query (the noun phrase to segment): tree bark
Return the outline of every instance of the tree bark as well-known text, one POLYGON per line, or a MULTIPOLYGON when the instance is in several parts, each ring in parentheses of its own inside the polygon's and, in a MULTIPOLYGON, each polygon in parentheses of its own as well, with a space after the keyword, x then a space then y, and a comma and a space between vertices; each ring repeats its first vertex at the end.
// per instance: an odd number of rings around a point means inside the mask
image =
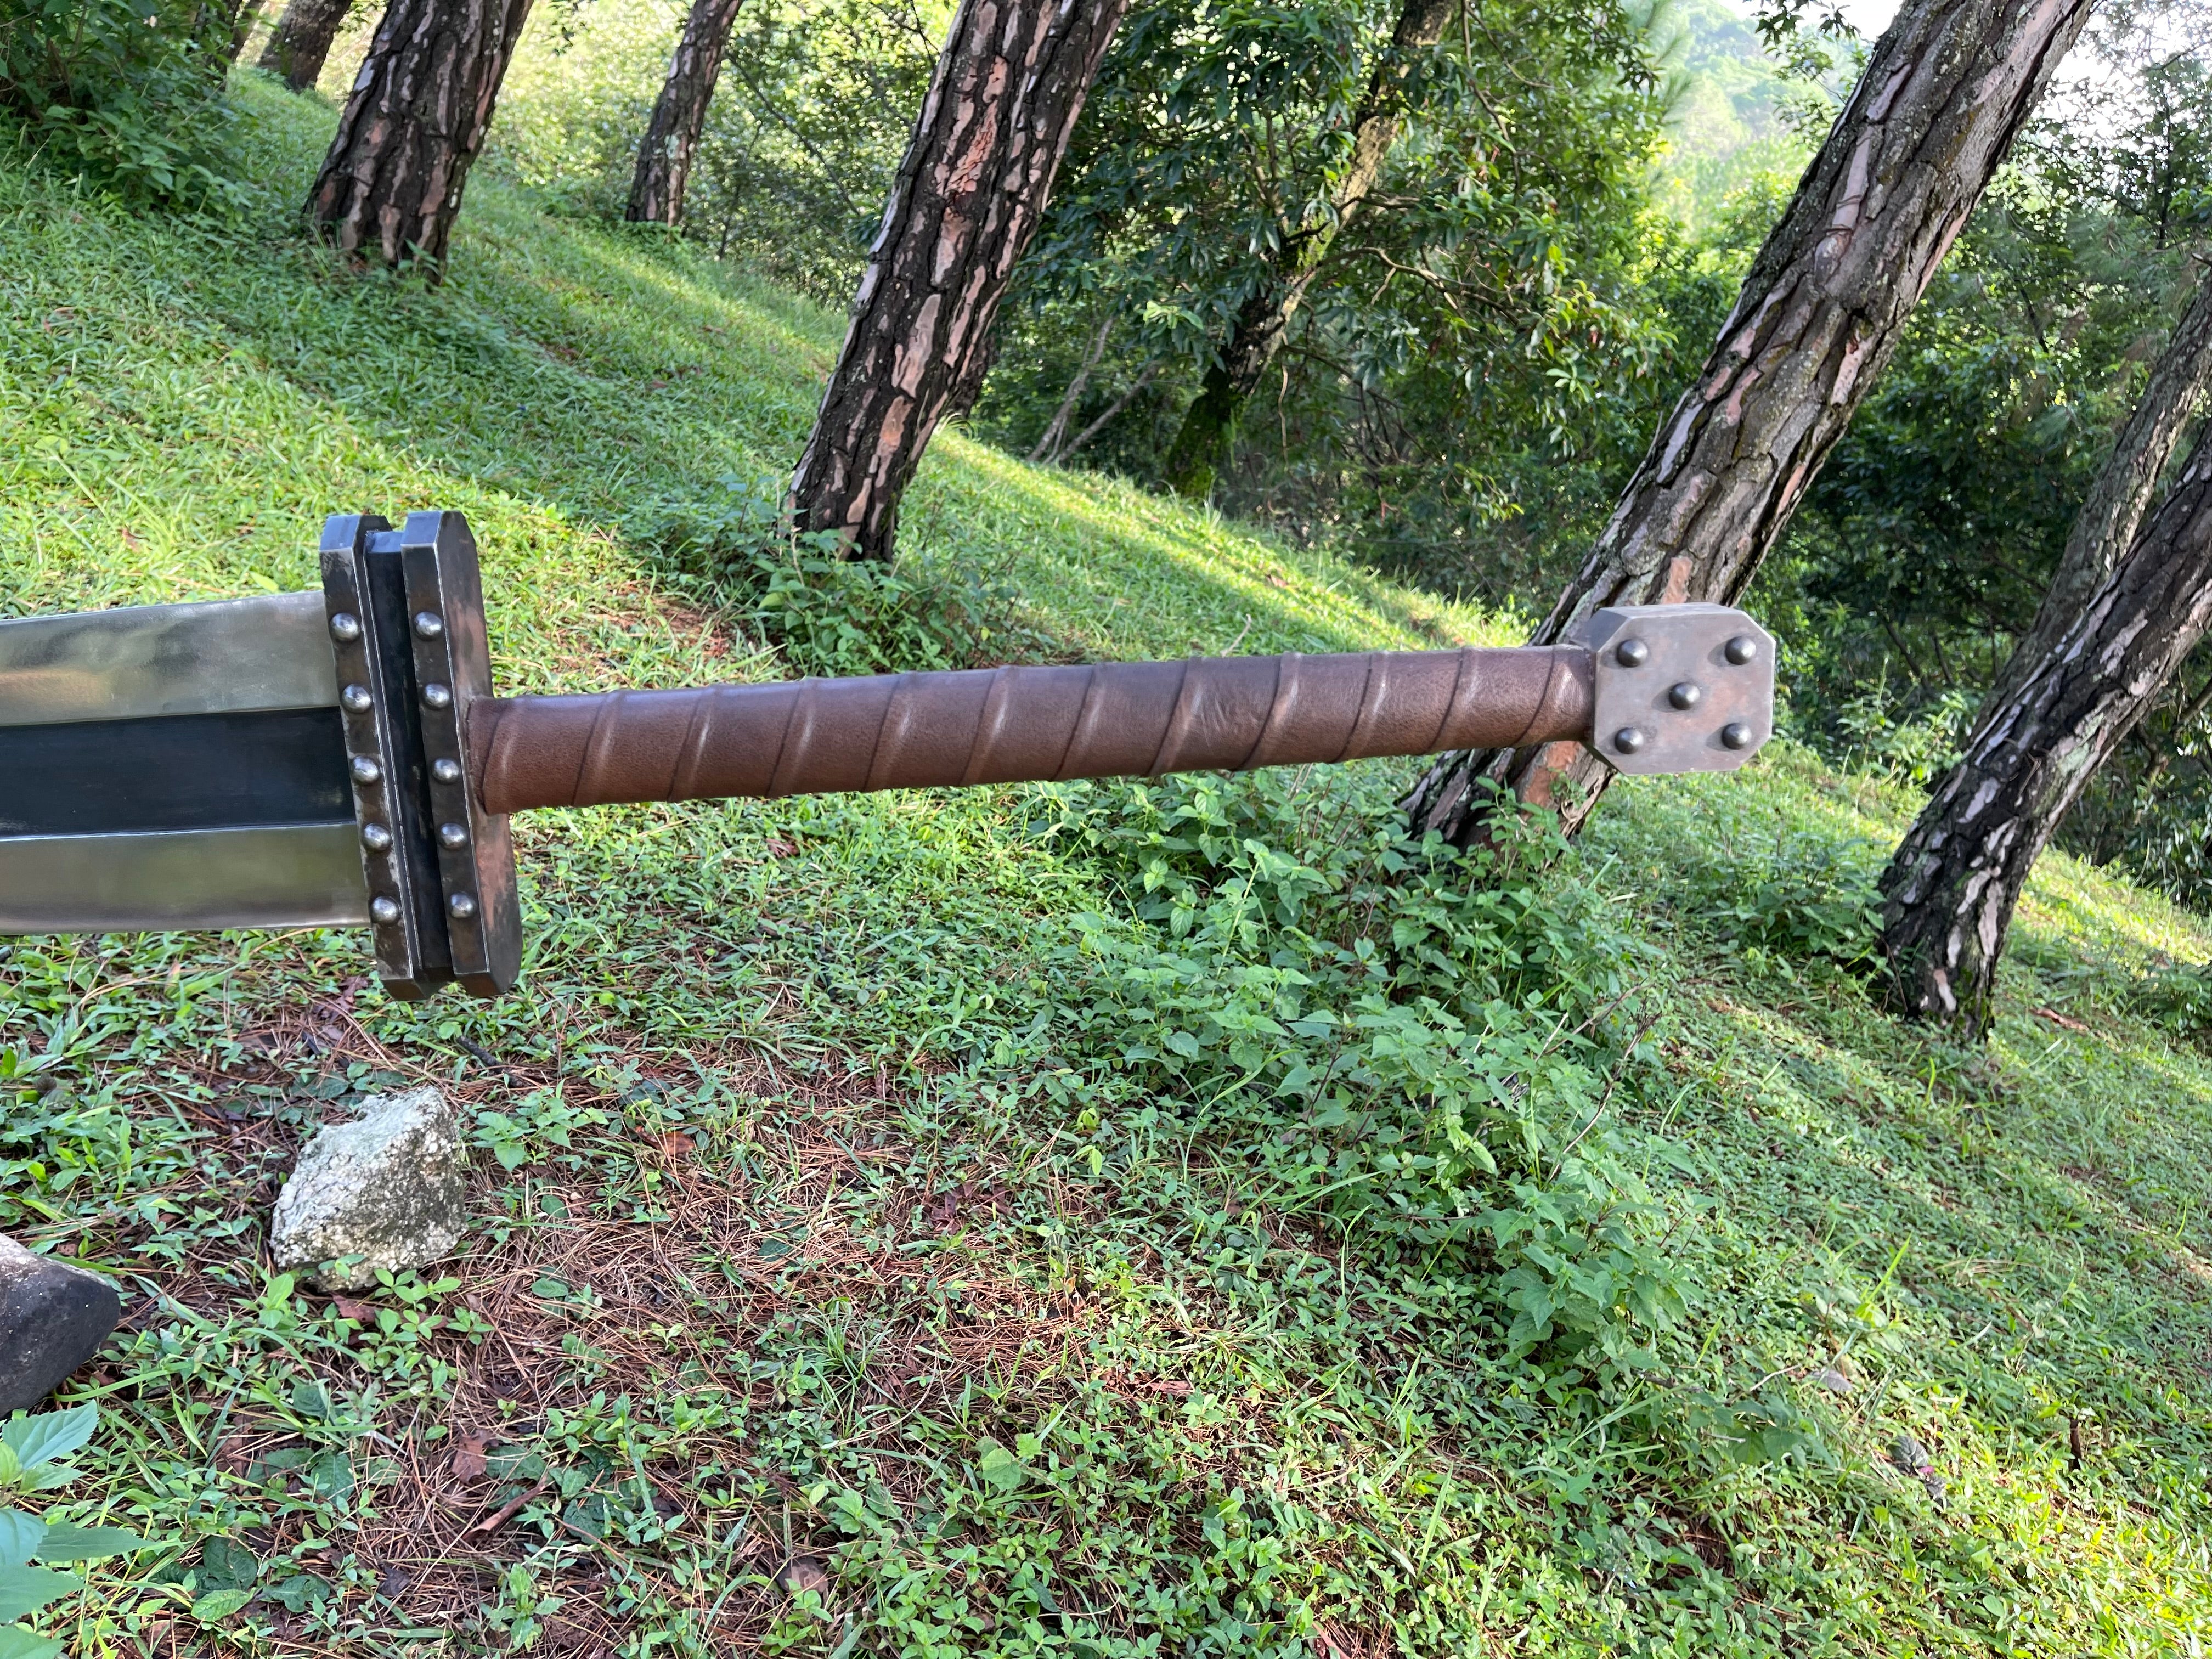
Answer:
MULTIPOLYGON (((1703 368, 1659 432, 1584 565, 1534 637, 1555 643, 1590 612, 1610 605, 1737 600, 1895 347, 1910 313, 2090 14, 2090 0, 1910 0, 1875 49, 1864 74, 1759 255, 1703 368)), ((1524 803, 1556 808, 1569 834, 1581 827, 1610 778, 1610 769, 1577 744, 1555 744, 1535 750, 1472 751, 1447 757, 1428 771, 1403 803, 1414 827, 1463 846, 1483 835, 1480 779, 1500 780, 1524 803)))
POLYGON ((1339 233, 1357 216, 1371 192, 1399 132, 1403 82, 1413 53, 1436 46, 1462 0, 1403 0, 1389 54, 1376 64, 1354 115, 1352 158, 1323 215, 1287 231, 1254 291, 1241 306, 1227 340, 1212 362, 1169 451, 1164 470, 1170 487, 1188 498, 1204 499, 1228 460, 1238 416, 1285 340, 1291 319, 1309 291, 1339 233))
POLYGON ((1085 96, 1127 0, 962 0, 893 185, 836 367, 792 484, 789 507, 799 528, 838 531, 860 556, 886 560, 892 555, 899 499, 938 424, 971 404, 988 368, 990 328, 1016 262, 1036 226, 1085 96))
POLYGON ((339 120, 337 130, 306 204, 308 220, 341 251, 363 260, 373 252, 389 266, 422 259, 430 281, 437 282, 470 167, 480 152, 503 77, 530 9, 532 0, 391 0, 339 120))
POLYGON ((726 50, 742 0, 694 0, 639 151, 625 216, 628 221, 675 225, 681 222, 688 172, 703 127, 726 50))
POLYGON ((303 91, 316 83, 336 36, 351 10, 354 0, 290 0, 258 59, 259 69, 282 77, 294 91, 303 91))
POLYGON ((2212 427, 2207 428, 2172 489, 2053 647, 2027 669, 2014 696, 1984 710, 1960 763, 1947 776, 1904 839, 1881 878, 1885 945, 1895 1002, 1906 1011, 1980 1036, 1990 1023, 1996 974, 2014 908, 2033 863, 2069 806, 2203 636, 2212 618, 2212 427))
POLYGON ((2070 530, 2068 541, 2035 618, 1983 701, 1985 709, 2009 701, 2075 621, 2089 597, 2130 545, 2186 431, 2193 409, 2212 387, 2212 276, 2207 276, 2179 321, 2140 400, 2124 425, 2070 530))

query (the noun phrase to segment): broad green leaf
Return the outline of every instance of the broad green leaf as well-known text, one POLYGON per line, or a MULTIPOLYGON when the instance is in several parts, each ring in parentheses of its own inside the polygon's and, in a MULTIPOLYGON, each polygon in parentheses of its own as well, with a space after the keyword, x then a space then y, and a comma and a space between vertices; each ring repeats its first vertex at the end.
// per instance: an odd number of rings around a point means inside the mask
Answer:
POLYGON ((50 1564, 89 1560, 126 1553, 149 1546, 149 1540, 132 1532, 112 1527, 84 1527, 66 1522, 48 1523, 45 1536, 32 1553, 38 1559, 50 1564))
POLYGON ((27 1563, 36 1552, 47 1528, 38 1519, 18 1510, 0 1510, 0 1566, 16 1566, 27 1563))
POLYGON ((15 1453, 23 1467, 33 1468, 52 1462, 78 1449, 88 1442, 98 1423, 97 1406, 88 1404, 71 1410, 46 1413, 9 1421, 0 1431, 0 1439, 15 1453))
POLYGON ((0 1566, 0 1620, 12 1620, 33 1612, 64 1595, 80 1588, 82 1581, 75 1576, 27 1565, 0 1566))
POLYGON ((978 1470, 987 1482, 1003 1492, 1010 1492, 1021 1486, 1028 1478, 1028 1472, 1018 1459, 1002 1445, 987 1441, 978 1462, 978 1470))
POLYGON ((42 1637, 19 1625, 0 1625, 0 1659, 57 1659, 63 1650, 59 1641, 42 1637))
POLYGON ((0 1440, 0 1488, 17 1484, 22 1473, 21 1463, 12 1447, 0 1440))
POLYGON ((210 1623, 230 1617, 242 1608, 252 1597, 253 1591, 243 1589, 230 1589, 215 1591, 199 1597, 192 1605, 191 1611, 193 1618, 202 1623, 210 1623))

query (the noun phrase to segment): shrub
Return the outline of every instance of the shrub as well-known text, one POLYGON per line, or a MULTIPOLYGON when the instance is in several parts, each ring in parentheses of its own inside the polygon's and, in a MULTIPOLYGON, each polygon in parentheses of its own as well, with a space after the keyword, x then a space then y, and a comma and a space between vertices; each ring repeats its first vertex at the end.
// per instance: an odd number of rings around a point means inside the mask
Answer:
POLYGON ((1329 783, 1302 793, 1288 773, 1229 779, 1204 775, 1124 785, 1067 784, 1038 792, 1039 833, 1077 846, 1118 879, 1114 914, 1093 914, 1042 964, 1051 1005, 1035 1035, 1058 1048, 1060 1088, 1097 1100, 1176 1102, 1212 1127, 1250 1130, 1273 1206, 1323 1217, 1474 1277, 1511 1353, 1548 1365, 1556 1376, 1618 1376, 1646 1364, 1649 1339, 1680 1317, 1685 1298, 1665 1256, 1649 1242, 1650 1195, 1620 1164, 1605 1109, 1621 1076, 1643 1057, 1632 1020, 1633 954, 1604 896, 1543 819, 1515 838, 1465 854, 1407 839, 1383 804, 1329 783))
POLYGON ((224 9, 199 0, 0 0, 0 111, 15 118, 21 138, 59 164, 129 198, 175 205, 201 205, 235 199, 239 186, 222 172, 221 145, 232 117, 223 88, 231 19, 224 9))
POLYGON ((977 573, 921 558, 889 564, 846 558, 835 532, 789 533, 781 523, 780 485, 724 479, 722 490, 706 501, 663 501, 647 510, 637 528, 640 537, 665 555, 680 577, 706 587, 714 599, 758 638, 779 649, 789 666, 799 673, 836 676, 963 668, 1056 654, 1049 638, 1019 622, 1014 589, 1000 573, 977 573))

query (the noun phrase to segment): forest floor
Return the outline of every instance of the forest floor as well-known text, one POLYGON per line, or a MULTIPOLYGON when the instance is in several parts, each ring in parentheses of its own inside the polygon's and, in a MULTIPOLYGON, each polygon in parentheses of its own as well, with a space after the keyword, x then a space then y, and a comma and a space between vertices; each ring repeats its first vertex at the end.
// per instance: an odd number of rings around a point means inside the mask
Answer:
MULTIPOLYGON (((1911 807, 1907 792, 1778 744, 1740 776, 1624 784, 1554 883, 1561 938, 1626 967, 1585 1033, 1634 1008, 1571 1152, 1623 1195, 1561 1248, 1627 1240, 1546 1282, 1617 1310, 1606 1347, 1510 1340, 1516 1303, 1487 1245, 1297 1180, 1312 1123, 1229 1071, 1176 1073, 1128 1044, 1096 963, 1180 961, 1229 883, 1164 921, 1146 895, 1196 841, 1244 886, 1377 818, 1403 770, 1377 764, 1244 785, 981 790, 532 815, 519 826, 531 950, 524 989, 497 1005, 383 999, 351 934, 61 939, 0 945, 0 1231, 118 1278, 126 1329, 64 1398, 100 1403, 103 1428, 64 1504, 184 1543, 106 1565, 52 1626, 76 1654, 2201 1654, 2212 1617, 2212 1069, 2186 965, 2212 955, 2212 925, 2060 854, 2045 858, 2021 913, 1990 1044, 1965 1052, 1882 1015, 1860 969, 1867 878, 1911 807), (424 1079, 452 1091, 479 1144, 476 1233, 455 1261, 352 1298, 313 1296, 267 1263, 269 1205, 301 1140, 365 1091, 424 1079), (774 1577, 794 1556, 820 1564, 821 1588, 793 1596, 774 1577), (1128 824, 1165 822, 1146 854, 1115 851, 1128 824)), ((329 124, 325 106, 249 88, 258 196, 222 223, 135 216, 11 162, 0 167, 0 610, 11 614, 306 587, 326 512, 463 508, 482 545, 502 687, 580 690, 783 672, 717 595, 635 532, 643 514, 781 475, 805 435, 838 321, 660 242, 545 216, 491 176, 477 181, 443 288, 349 275, 296 235, 291 216, 329 124)), ((998 572, 1056 648, 1099 656, 1413 646, 1496 636, 1489 620, 1113 482, 1030 469, 951 433, 938 439, 904 520, 909 557, 998 572)), ((1251 977, 1308 940, 1266 918, 1198 974, 1251 977)))

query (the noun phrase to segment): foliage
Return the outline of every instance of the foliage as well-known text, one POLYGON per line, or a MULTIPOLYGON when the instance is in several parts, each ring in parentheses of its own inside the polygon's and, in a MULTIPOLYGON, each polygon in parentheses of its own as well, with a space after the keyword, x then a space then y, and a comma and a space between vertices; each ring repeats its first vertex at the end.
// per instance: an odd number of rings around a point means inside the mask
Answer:
POLYGON ((227 9, 198 0, 0 0, 0 115, 15 118, 17 142, 129 198, 179 205, 227 203, 237 195, 222 141, 231 112, 222 89, 231 22, 227 9))
POLYGON ((660 504, 639 515, 636 534, 666 554, 674 568, 690 574, 756 636, 777 648, 788 665, 801 675, 860 675, 982 666, 1052 651, 1049 641, 1017 619, 1015 592, 1003 573, 913 558, 890 564, 845 558, 836 532, 792 533, 782 520, 780 487, 771 480, 753 484, 726 477, 706 499, 660 504))
MULTIPOLYGON (((1350 534, 1383 545, 1457 540, 1511 508, 1493 458, 1531 447, 1570 455, 1590 414, 1644 369, 1660 344, 1630 290, 1647 226, 1637 211, 1660 112, 1640 21, 1608 0, 1498 0, 1466 8, 1439 47, 1407 65, 1398 143, 1369 205, 1330 244, 1314 276, 1223 501, 1319 535, 1350 534)), ((1241 308, 1330 216, 1332 196, 1353 159, 1353 121, 1370 80, 1387 60, 1397 7, 1360 1, 1291 7, 1189 0, 1133 10, 1111 47, 1024 271, 1006 345, 978 421, 1028 447, 1097 341, 1106 347, 1077 413, 1079 428, 1145 374, 1146 391, 1092 448, 1097 464, 1156 477, 1192 384, 1223 346, 1241 308)))
MULTIPOLYGON (((50 1515, 44 1520, 14 1507, 0 1507, 0 1620, 17 1620, 83 1587, 81 1577, 52 1570, 56 1566, 110 1558, 154 1547, 160 1541, 112 1526, 87 1526, 50 1515)), ((15 1416, 0 1428, 0 1498, 23 1498, 69 1486, 80 1478, 77 1469, 58 1461, 86 1446, 98 1425, 98 1408, 89 1403, 69 1410, 15 1416)), ((64 1644, 18 1623, 0 1623, 0 1659, 58 1659, 64 1644)))

